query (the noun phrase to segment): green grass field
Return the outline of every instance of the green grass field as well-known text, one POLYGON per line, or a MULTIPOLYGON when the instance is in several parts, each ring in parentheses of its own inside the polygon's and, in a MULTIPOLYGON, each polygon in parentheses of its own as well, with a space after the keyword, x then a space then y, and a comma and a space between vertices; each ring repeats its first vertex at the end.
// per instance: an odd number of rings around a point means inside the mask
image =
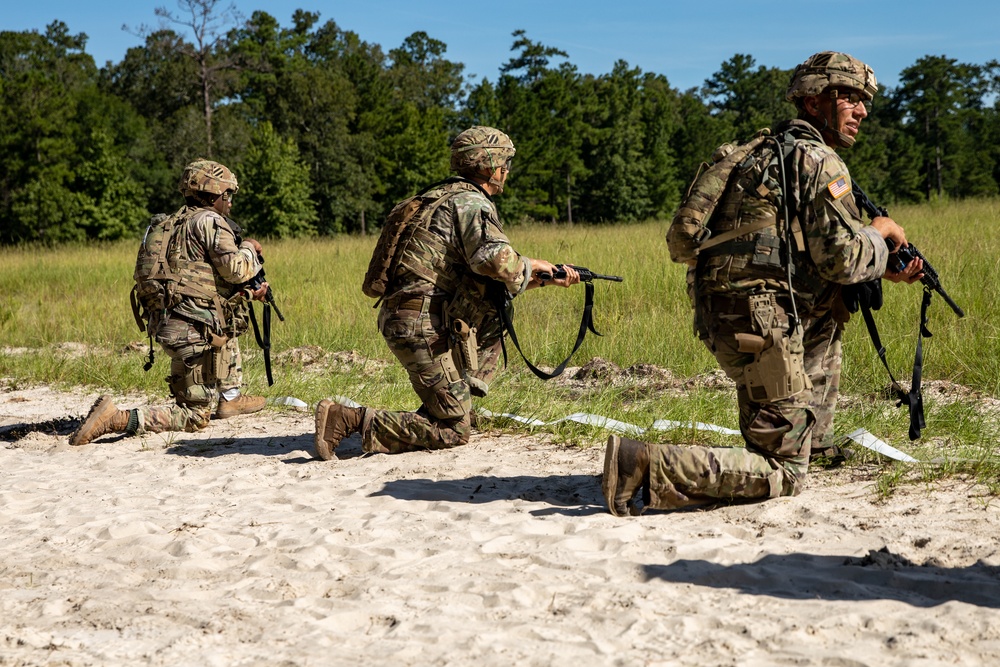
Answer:
MULTIPOLYGON (((996 224, 1000 199, 901 207, 891 212, 913 242, 938 271, 947 291, 968 315, 959 320, 938 296, 933 299, 928 326, 934 337, 924 340, 924 379, 958 384, 963 400, 925 391, 927 426, 922 441, 908 442, 906 411, 880 396, 888 381, 859 316, 847 326, 842 392, 845 398, 838 413, 836 431, 845 433, 862 426, 888 442, 930 463, 910 467, 887 462, 865 451, 852 464, 876 467, 884 491, 904 480, 972 475, 993 490, 1000 488, 995 440, 1000 429, 986 404, 1000 396, 1000 316, 995 303, 998 297, 1000 230, 996 224)), ((38 383, 144 393, 153 401, 166 402, 167 359, 160 354, 152 371, 142 372, 145 339, 134 323, 128 301, 137 243, 54 248, 5 248, 0 266, 0 377, 17 384, 38 383), (57 346, 69 342, 83 344, 84 355, 64 355, 57 346)), ((242 340, 248 391, 273 396, 292 395, 312 404, 324 396, 345 395, 371 406, 414 409, 416 399, 377 331, 373 302, 362 295, 360 285, 375 237, 344 237, 265 243, 267 275, 287 322, 273 321, 273 354, 311 344, 329 352, 346 351, 387 364, 352 365, 332 364, 323 372, 311 372, 291 362, 275 361, 275 385, 267 389, 261 355, 249 333, 242 340)), ((642 363, 656 365, 683 379, 715 371, 715 361, 693 335, 682 266, 670 263, 664 238, 667 222, 627 226, 526 226, 508 230, 514 244, 525 255, 586 266, 598 272, 625 276, 625 283, 597 283, 595 321, 603 337, 588 336, 572 365, 600 357, 623 368, 642 363)), ((488 397, 477 404, 494 412, 514 412, 548 421, 575 412, 591 412, 645 426, 660 418, 737 426, 734 394, 697 383, 686 391, 649 391, 626 383, 552 384, 535 379, 511 347, 510 367, 500 371, 488 397)), ((556 365, 572 348, 583 304, 583 288, 534 290, 515 300, 516 324, 524 350, 536 364, 556 365)), ((921 293, 919 286, 885 284, 885 306, 875 315, 895 376, 908 384, 916 341, 921 293)), ((549 428, 556 438, 586 446, 603 442, 607 434, 595 428, 566 424, 549 428)), ((739 438, 684 432, 651 434, 650 439, 740 445, 739 438)), ((516 428, 508 423, 492 422, 495 428, 516 428)))

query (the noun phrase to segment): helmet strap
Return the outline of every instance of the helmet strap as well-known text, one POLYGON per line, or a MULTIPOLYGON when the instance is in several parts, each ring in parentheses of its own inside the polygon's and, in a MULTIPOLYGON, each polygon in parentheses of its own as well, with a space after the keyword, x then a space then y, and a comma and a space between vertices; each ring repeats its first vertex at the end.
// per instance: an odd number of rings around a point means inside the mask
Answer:
POLYGON ((821 110, 817 109, 820 113, 819 115, 809 114, 813 119, 823 122, 821 126, 814 123, 819 131, 826 137, 832 138, 832 144, 837 148, 848 148, 854 145, 856 139, 835 129, 837 108, 835 99, 832 99, 829 111, 824 117, 821 110))

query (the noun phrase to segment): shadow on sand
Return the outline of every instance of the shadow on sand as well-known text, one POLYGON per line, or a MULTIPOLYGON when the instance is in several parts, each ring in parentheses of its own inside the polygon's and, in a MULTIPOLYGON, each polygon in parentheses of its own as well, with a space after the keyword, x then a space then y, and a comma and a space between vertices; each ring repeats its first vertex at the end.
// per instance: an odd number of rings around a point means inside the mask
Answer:
POLYGON ((649 564, 641 567, 646 578, 706 587, 735 589, 747 594, 799 600, 812 599, 850 601, 895 600, 918 607, 930 607, 952 601, 990 608, 1000 608, 1000 568, 980 563, 960 568, 944 567, 929 561, 921 565, 884 548, 862 557, 826 556, 798 553, 782 555, 770 554, 753 563, 725 565, 702 560, 679 560, 666 565, 649 564))

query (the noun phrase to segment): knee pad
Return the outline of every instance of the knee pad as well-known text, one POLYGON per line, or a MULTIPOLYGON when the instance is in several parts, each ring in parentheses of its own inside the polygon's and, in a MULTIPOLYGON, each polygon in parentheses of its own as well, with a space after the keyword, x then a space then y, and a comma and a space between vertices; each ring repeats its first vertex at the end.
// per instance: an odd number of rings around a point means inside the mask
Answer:
MULTIPOLYGON (((178 405, 197 407, 211 404, 214 397, 214 389, 206 384, 204 360, 207 353, 186 359, 173 359, 171 363, 171 375, 167 380, 171 393, 178 405)), ((215 352, 211 347, 208 352, 215 352)))

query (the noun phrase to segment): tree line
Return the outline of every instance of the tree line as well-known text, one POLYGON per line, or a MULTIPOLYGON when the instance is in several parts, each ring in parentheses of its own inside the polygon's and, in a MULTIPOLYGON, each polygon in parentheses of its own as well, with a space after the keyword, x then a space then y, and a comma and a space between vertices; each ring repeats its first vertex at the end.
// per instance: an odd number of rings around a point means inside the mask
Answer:
MULTIPOLYGON (((507 222, 621 223, 669 217, 701 162, 723 142, 748 139, 754 132, 796 114, 783 95, 792 71, 757 64, 751 55, 735 54, 698 88, 680 91, 665 76, 617 62, 609 74, 581 74, 565 52, 531 40, 524 31, 513 32, 511 54, 495 81, 467 79, 462 64, 445 58, 446 44, 418 31, 388 52, 310 11, 296 10, 288 27, 259 10, 246 20, 216 8, 217 0, 179 0, 191 12, 180 17, 160 8, 161 28, 141 31, 144 43, 128 50, 122 61, 99 67, 85 50, 87 39, 56 20, 43 31, 0 32, 0 243, 112 240, 140 234, 151 213, 175 211, 180 202, 175 183, 184 165, 197 157, 215 158, 234 169, 241 182, 233 215, 253 236, 274 237, 375 232, 393 203, 448 175, 449 143, 460 130, 478 124, 497 126, 511 136, 517 149, 510 185, 497 204, 507 222)), ((996 195, 1000 181, 1000 126, 996 98, 1000 77, 999 63, 967 64, 942 56, 925 56, 899 74, 899 86, 881 91, 854 147, 843 154, 854 176, 876 200, 884 203, 996 195)))

